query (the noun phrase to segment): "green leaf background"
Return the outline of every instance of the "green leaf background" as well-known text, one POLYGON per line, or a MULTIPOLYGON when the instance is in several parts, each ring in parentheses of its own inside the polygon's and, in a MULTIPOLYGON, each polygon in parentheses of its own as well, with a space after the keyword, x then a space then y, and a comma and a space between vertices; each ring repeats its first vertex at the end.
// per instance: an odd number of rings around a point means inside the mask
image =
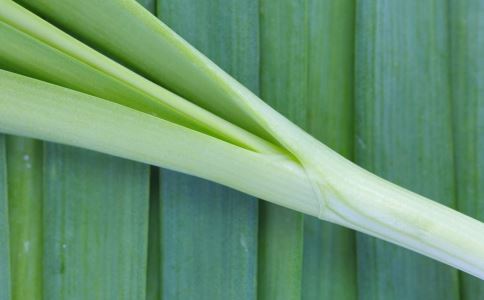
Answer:
MULTIPOLYGON (((484 285, 482 281, 414 253, 364 235, 273 205, 205 180, 81 149, 22 138, 0 135, 0 299, 363 299, 484 299, 484 285)), ((484 31, 481 24, 484 17, 484 0, 411 0, 405 1, 295 0, 146 0, 139 2, 212 60, 283 114, 337 151, 380 176, 484 220, 484 31)))

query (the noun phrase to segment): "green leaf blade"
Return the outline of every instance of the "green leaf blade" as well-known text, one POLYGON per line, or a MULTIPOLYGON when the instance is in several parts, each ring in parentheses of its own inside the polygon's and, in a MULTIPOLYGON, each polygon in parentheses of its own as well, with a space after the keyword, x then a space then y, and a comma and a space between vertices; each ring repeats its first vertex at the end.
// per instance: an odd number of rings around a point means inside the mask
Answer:
MULTIPOLYGON (((449 77, 447 14, 446 7, 435 2, 409 1, 396 2, 376 1, 358 3, 357 35, 356 98, 356 161, 364 167, 389 180, 450 206, 455 206, 454 191, 453 163, 449 77)), ((392 245, 358 233, 358 280, 361 299, 459 299, 459 284, 456 270, 392 245)))
MULTIPOLYGON (((18 133, 86 147, 175 169, 217 181, 297 210, 363 231, 446 262, 481 277, 484 273, 483 241, 478 238, 484 231, 484 224, 422 197, 388 183, 360 169, 322 145, 274 111, 174 35, 133 2, 108 2, 127 15, 128 21, 142 23, 149 32, 159 31, 158 39, 165 42, 170 38, 175 38, 174 44, 182 47, 178 54, 181 62, 185 65, 200 64, 203 74, 191 73, 186 69, 176 75, 184 74, 193 80, 185 87, 189 89, 208 80, 218 86, 207 94, 214 96, 223 89, 222 97, 212 104, 223 102, 232 108, 239 121, 248 121, 247 125, 258 125, 264 130, 258 134, 268 133, 294 155, 263 155, 240 148, 217 139, 127 108, 67 91, 42 84, 45 89, 36 90, 41 84, 35 81, 1 73, 0 86, 5 89, 0 98, 2 105, 0 123, 5 132, 18 133), (244 181, 238 180, 229 166, 236 165, 237 175, 246 176, 244 181), (49 103, 64 96, 68 98, 44 108, 40 103, 49 103), (205 151, 203 156, 196 153, 200 144, 205 151), (269 174, 280 174, 272 178, 262 173, 272 170, 269 174), (303 191, 305 195, 292 194, 296 189, 303 191), (15 85, 21 85, 24 90, 15 90, 15 85), (188 155, 189 161, 182 160, 183 155, 188 155), (75 105, 75 109, 68 106, 69 101, 75 105), (194 85, 193 78, 201 79, 194 85), (187 137, 191 140, 182 140, 180 136, 187 137), (200 162, 190 155, 201 158, 200 162), (21 122, 27 118, 31 123, 21 122), (284 186, 282 192, 276 188, 284 186), (205 170, 204 165, 212 168, 205 170), (185 146, 196 149, 192 151, 185 146), (9 95, 14 95, 14 101, 9 95)), ((434 68, 438 59, 427 60, 419 56, 422 68, 434 68)), ((432 45, 440 45, 443 35, 438 34, 427 41, 432 45)), ((300 122, 305 116, 299 111, 294 111, 295 117, 300 122)), ((297 75, 307 64, 294 67, 297 75)), ((114 41, 119 37, 120 32, 113 30, 114 41)), ((120 22, 115 13, 110 15, 115 21, 120 22)), ((83 2, 81 8, 93 2, 83 2)), ((433 24, 434 17, 426 20, 433 24)), ((294 91, 301 91, 300 87, 296 86, 294 91)), ((391 76, 383 77, 387 82, 391 76)), ((299 45, 294 48, 305 49, 299 45)), ((133 42, 127 37, 128 44, 133 42)), ((426 28, 425 23, 420 28, 426 28)))
POLYGON ((143 7, 149 11, 154 14, 156 10, 156 0, 137 0, 137 2, 141 4, 143 7))
POLYGON ((258 292, 257 294, 259 299, 299 299, 301 296, 301 282, 303 258, 303 214, 269 203, 261 203, 260 212, 259 243, 258 282, 258 292))
POLYGON ((125 299, 144 298, 146 285, 148 201, 148 166, 141 164, 77 148, 49 143, 46 147, 45 168, 44 226, 45 230, 45 267, 44 271, 45 285, 44 299, 125 299))
MULTIPOLYGON (((333 149, 349 159, 353 159, 353 102, 355 1, 325 0, 327 1, 309 1, 308 10, 309 10, 308 69, 308 132, 333 149)), ((304 221, 304 259, 302 283, 302 299, 357 299, 355 236, 354 232, 343 227, 325 222, 313 217, 307 216, 304 221)))
MULTIPOLYGON (((255 198, 204 180, 162 169, 160 183, 162 234, 162 291, 165 299, 256 299, 256 292, 258 203, 255 198)), ((222 67, 253 90, 257 92, 258 84, 257 1, 175 1, 163 0, 158 2, 158 16, 172 28, 222 67)))
MULTIPOLYGON (((453 95, 454 139, 456 166, 456 175, 458 206, 460 211, 479 220, 484 220, 484 139, 484 94, 483 90, 484 84, 484 62, 482 55, 484 48, 484 31, 482 27, 482 17, 484 13, 484 5, 483 1, 467 0, 465 1, 450 1, 449 11, 450 15, 452 70, 451 83, 453 95)), ((484 299, 484 282, 472 276, 461 274, 461 299, 484 299)))
POLYGON ((35 299, 42 295, 43 287, 43 259, 42 192, 43 166, 42 162, 43 156, 41 141, 21 137, 7 136, 8 197, 9 201, 10 244, 12 284, 12 299, 35 299))
MULTIPOLYGON (((260 0, 261 64, 261 98, 268 102, 274 108, 300 126, 307 128, 308 91, 307 87, 308 81, 307 76, 308 68, 307 45, 308 13, 306 1, 282 1, 260 0)), ((258 295, 260 299, 299 299, 302 294, 303 245, 304 235, 303 227, 304 219, 302 214, 267 203, 261 203, 259 237, 260 241, 259 252, 259 276, 258 295)))
POLYGON ((11 277, 10 254, 10 244, 9 240, 10 236, 8 212, 7 183, 7 169, 6 150, 5 135, 0 134, 0 300, 11 300, 11 277))
POLYGON ((162 285, 163 297, 167 299, 255 299, 256 284, 257 214, 257 201, 251 197, 207 181, 170 171, 163 171, 161 176, 162 222, 162 285))
POLYGON ((24 8, 12 2, 4 7, 5 11, 0 11, 0 38, 10 41, 0 49, 0 67, 6 70, 52 83, 121 104, 195 130, 209 134, 246 148, 272 152, 280 150, 273 145, 241 129, 159 86, 111 60, 102 54, 97 52, 56 28, 24 8))
MULTIPOLYGON (((267 131, 255 119, 250 109, 238 102, 238 92, 231 90, 230 83, 224 80, 225 74, 167 27, 158 21, 138 4, 130 1, 119 2, 113 1, 106 1, 100 2, 92 0, 80 2, 76 1, 63 1, 53 0, 32 2, 23 0, 16 1, 21 4, 78 37, 92 47, 99 50, 152 81, 171 90, 181 96, 260 137, 275 141, 267 131), (70 11, 68 18, 62 11, 70 11), (100 28, 97 24, 104 24, 100 28)), ((157 9, 161 11, 160 4, 157 9)))

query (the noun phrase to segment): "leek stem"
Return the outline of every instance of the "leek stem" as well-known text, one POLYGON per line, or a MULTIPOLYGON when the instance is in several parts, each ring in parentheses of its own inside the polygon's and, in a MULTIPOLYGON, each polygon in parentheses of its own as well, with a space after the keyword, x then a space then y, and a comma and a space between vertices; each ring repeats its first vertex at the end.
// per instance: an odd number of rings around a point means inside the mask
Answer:
POLYGON ((266 120, 273 130, 280 129, 281 143, 299 159, 300 164, 282 155, 260 154, 114 103, 11 73, 0 71, 0 130, 7 133, 29 136, 86 148, 183 172, 211 180, 274 203, 381 238, 443 262, 484 279, 484 224, 449 208, 390 183, 358 167, 322 144, 275 112, 266 109, 266 120))

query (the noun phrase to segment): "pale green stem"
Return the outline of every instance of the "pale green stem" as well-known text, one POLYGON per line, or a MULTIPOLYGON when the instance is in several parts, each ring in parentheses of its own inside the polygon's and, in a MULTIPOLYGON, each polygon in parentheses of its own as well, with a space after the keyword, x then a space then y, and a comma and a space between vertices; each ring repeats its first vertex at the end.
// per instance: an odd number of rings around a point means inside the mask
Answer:
POLYGON ((484 224, 449 208, 390 183, 358 167, 325 146, 272 110, 247 91, 243 91, 246 97, 254 97, 248 101, 259 117, 264 116, 267 129, 280 139, 281 143, 299 159, 300 164, 283 155, 265 154, 254 152, 146 114, 97 98, 3 71, 0 74, 0 131, 78 146, 183 172, 211 180, 283 206, 367 233, 426 255, 484 279, 484 224))

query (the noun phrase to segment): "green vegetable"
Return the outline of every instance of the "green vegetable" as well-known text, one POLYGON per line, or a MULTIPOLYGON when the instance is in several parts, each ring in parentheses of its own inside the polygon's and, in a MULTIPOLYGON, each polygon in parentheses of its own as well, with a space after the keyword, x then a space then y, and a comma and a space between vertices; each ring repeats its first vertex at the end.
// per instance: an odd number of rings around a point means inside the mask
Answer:
MULTIPOLYGON (((160 180, 162 244, 162 290, 164 299, 244 299, 255 299, 257 288, 257 251, 258 201, 250 196, 209 181, 167 170, 162 170, 160 180)), ((210 58, 246 85, 256 91, 258 84, 258 56, 257 31, 257 10, 256 1, 222 0, 201 1, 197 0, 162 0, 158 7, 158 17, 210 58)), ((162 55, 155 59, 160 60, 162 55)))
MULTIPOLYGON (((261 76, 261 97, 277 110, 301 126, 306 126, 307 104, 307 64, 306 49, 307 41, 305 33, 307 28, 307 10, 303 1, 282 1, 261 0, 260 4, 261 76)), ((260 244, 259 261, 258 296, 262 299, 300 299, 302 294, 303 244, 303 217, 301 213, 277 206, 270 203, 261 203, 259 236, 260 244)))
POLYGON ((12 295, 12 299, 34 299, 41 295, 43 290, 43 275, 42 271, 43 261, 43 240, 42 187, 42 142, 30 139, 8 136, 6 140, 7 149, 8 217, 10 232, 10 252, 12 295))
POLYGON ((161 275, 161 257, 162 255, 161 250, 160 203, 159 180, 159 169, 155 167, 150 167, 150 194, 149 213, 148 236, 148 255, 146 269, 147 267, 146 290, 146 300, 157 300, 161 299, 162 286, 161 275))
POLYGON ((148 166, 93 152, 66 146, 48 143, 46 147, 44 209, 45 254, 44 277, 45 284, 44 299, 127 299, 144 298, 146 283, 148 204, 148 166), (90 251, 93 246, 97 251, 90 251))
MULTIPOLYGON (((321 1, 312 0, 307 7, 309 32, 308 43, 308 102, 307 113, 308 123, 307 128, 312 135, 342 155, 353 160, 353 145, 354 133, 353 112, 354 58, 355 2, 350 0, 321 1)), ((302 283, 303 299, 357 299, 355 236, 354 232, 343 227, 319 220, 313 217, 305 217, 304 230, 304 261, 302 283)))
POLYGON ((0 135, 0 290, 2 291, 1 296, 2 299, 10 299, 11 295, 11 265, 10 260, 9 225, 8 210, 7 191, 6 156, 5 135, 0 135))
MULTIPOLYGON (((31 8, 102 51, 182 96, 178 97, 152 85, 105 58, 90 51, 81 59, 95 64, 102 74, 123 75, 124 84, 139 80, 134 92, 141 93, 153 89, 152 97, 158 101, 134 98, 127 106, 111 101, 107 95, 103 99, 5 71, 0 71, 0 128, 7 133, 24 135, 86 148, 175 170, 212 180, 271 202, 378 237, 441 261, 484 279, 483 223, 390 183, 356 166, 322 144, 280 115, 190 46, 135 2, 121 1, 64 1, 48 0, 28 3, 31 8), (57 9, 71 11, 73 15, 56 14, 57 9), (163 59, 150 60, 154 53, 163 59), (141 106, 147 103, 157 103, 154 107, 141 106)), ((51 38, 64 45, 57 50, 65 53, 74 42, 33 15, 24 14, 10 2, 2 0, 1 19, 23 31, 23 35, 51 38)), ((78 45, 79 55, 88 52, 83 46, 78 45)), ((14 33, 8 40, 14 42, 14 33)))
MULTIPOLYGON (((448 57, 447 53, 448 37, 445 5, 436 7, 430 2, 410 0, 389 3, 381 10, 382 1, 360 2, 358 9, 357 42, 357 60, 356 112, 357 128, 356 161, 365 168, 391 181, 449 206, 455 207, 454 169, 452 147, 451 117, 448 57)), ((459 299, 458 274, 455 270, 404 249, 364 235, 358 234, 358 274, 359 294, 362 299, 459 299)))
MULTIPOLYGON (((484 62, 482 53, 484 48, 484 30, 482 26, 482 17, 484 13, 484 2, 477 0, 452 1, 449 8, 450 16, 450 34, 452 62, 451 87, 453 96, 452 103, 454 122, 454 136, 456 171, 457 193, 457 206, 462 212, 479 220, 484 221, 484 137, 484 94, 483 90, 484 84, 484 62)), ((461 278, 461 299, 484 299, 484 282, 474 277, 463 274, 461 278)))

